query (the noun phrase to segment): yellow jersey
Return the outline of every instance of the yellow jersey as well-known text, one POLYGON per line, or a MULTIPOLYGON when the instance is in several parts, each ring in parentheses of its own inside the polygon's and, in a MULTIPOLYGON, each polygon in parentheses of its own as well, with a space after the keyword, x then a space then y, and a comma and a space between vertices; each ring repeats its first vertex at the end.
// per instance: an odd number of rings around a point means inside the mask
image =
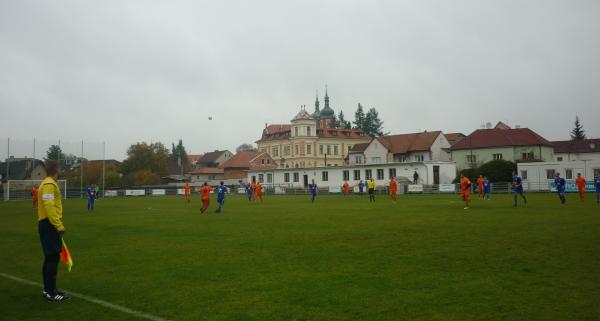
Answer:
POLYGON ((54 227, 59 231, 64 231, 64 226, 62 222, 62 196, 57 183, 52 177, 46 177, 40 184, 38 195, 38 220, 40 221, 47 218, 54 227))
POLYGON ((368 189, 374 189, 376 188, 376 184, 375 181, 369 181, 367 185, 368 185, 368 189))

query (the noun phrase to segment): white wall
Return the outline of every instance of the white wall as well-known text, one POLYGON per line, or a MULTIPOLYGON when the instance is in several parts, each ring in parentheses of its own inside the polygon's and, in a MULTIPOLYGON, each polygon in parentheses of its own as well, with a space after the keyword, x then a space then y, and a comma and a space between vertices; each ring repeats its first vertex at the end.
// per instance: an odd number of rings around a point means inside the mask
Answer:
POLYGON ((442 149, 450 149, 451 145, 443 133, 440 133, 431 147, 431 160, 436 161, 450 161, 450 153, 442 149))
POLYGON ((554 158, 558 162, 580 161, 591 161, 600 162, 600 152, 596 153, 556 153, 554 158), (559 159, 562 158, 562 160, 559 159))
POLYGON ((527 172, 527 178, 523 178, 524 186, 525 188, 536 189, 548 189, 548 183, 554 179, 547 179, 547 170, 551 170, 560 173, 561 177, 570 180, 574 180, 579 172, 589 181, 593 179, 595 172, 600 172, 600 161, 574 161, 570 162, 547 162, 525 163, 518 163, 518 174, 523 177, 523 171, 527 172), (572 178, 567 177, 567 170, 571 170, 572 178))
POLYGON ((273 185, 283 185, 291 187, 304 187, 303 175, 307 175, 309 183, 314 179, 315 183, 321 187, 340 186, 343 184, 343 171, 348 170, 350 175, 349 184, 354 185, 358 184, 359 180, 354 180, 353 170, 359 170, 361 174, 361 179, 365 181, 365 171, 370 170, 378 186, 383 186, 388 184, 389 178, 389 168, 396 168, 396 177, 404 177, 412 181, 415 170, 418 172, 420 183, 429 185, 433 183, 433 170, 434 166, 439 166, 440 170, 440 183, 443 184, 451 183, 456 175, 456 167, 454 163, 448 162, 432 162, 416 163, 392 163, 376 165, 363 165, 332 167, 322 167, 310 169, 287 169, 265 170, 254 170, 248 172, 248 180, 250 181, 252 177, 261 174, 273 173, 273 185), (384 179, 377 179, 377 169, 384 169, 384 179), (328 174, 328 180, 324 182, 322 174, 325 170, 328 174), (289 172, 290 182, 284 182, 285 174, 289 172), (299 178, 298 182, 293 182, 294 173, 298 173, 299 178))
POLYGON ((373 159, 375 158, 379 158, 379 164, 387 163, 387 159, 388 151, 386 147, 380 143, 377 139, 373 139, 365 150, 364 152, 365 160, 364 158, 366 164, 374 164, 373 159))

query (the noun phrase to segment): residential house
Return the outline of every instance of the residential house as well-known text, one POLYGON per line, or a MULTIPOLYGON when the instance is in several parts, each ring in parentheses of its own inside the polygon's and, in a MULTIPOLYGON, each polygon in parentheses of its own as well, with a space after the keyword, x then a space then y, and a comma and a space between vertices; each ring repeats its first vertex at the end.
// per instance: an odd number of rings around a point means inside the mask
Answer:
POLYGON ((2 181, 13 180, 41 180, 45 178, 46 174, 45 165, 41 160, 30 158, 15 158, 11 157, 4 162, 0 162, 0 175, 2 181))
MULTIPOLYGON (((277 165, 273 159, 268 153, 256 151, 243 151, 238 153, 222 165, 224 172, 224 178, 229 182, 236 183, 239 181, 247 182, 247 174, 248 170, 268 170, 277 168, 277 165)), ((265 182, 263 175, 261 182, 265 182)))
POLYGON ((218 167, 225 163, 228 160, 234 156, 230 151, 226 150, 221 151, 215 150, 214 152, 210 152, 205 154, 200 158, 196 162, 197 167, 201 168, 202 167, 218 167))
POLYGON ((600 139, 582 139, 584 140, 579 140, 557 141, 551 142, 554 148, 554 154, 556 162, 585 161, 595 161, 600 162, 600 139))
POLYGON ((192 183, 198 183, 203 184, 201 183, 207 182, 212 185, 218 184, 218 182, 224 180, 224 169, 216 167, 205 167, 196 169, 188 173, 189 178, 192 183))
POLYGON ((424 132, 383 136, 372 139, 362 152, 358 151, 364 147, 360 146, 352 150, 352 155, 349 159, 349 164, 352 165, 362 164, 361 161, 365 164, 377 164, 401 162, 447 161, 449 161, 450 157, 447 150, 451 146, 445 135, 440 131, 436 131, 428 132, 424 132))
POLYGON ((505 160, 515 162, 550 161, 554 160, 554 152, 553 145, 543 137, 528 128, 511 128, 500 122, 495 128, 476 130, 469 135, 450 147, 452 160, 456 163, 459 170, 467 168, 476 167, 493 160, 505 160))

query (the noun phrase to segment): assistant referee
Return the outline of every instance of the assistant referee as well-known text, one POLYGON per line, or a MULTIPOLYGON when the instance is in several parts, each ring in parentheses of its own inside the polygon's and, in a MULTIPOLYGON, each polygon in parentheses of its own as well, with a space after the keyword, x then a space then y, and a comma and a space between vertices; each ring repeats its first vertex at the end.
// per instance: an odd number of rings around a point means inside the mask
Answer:
POLYGON ((59 174, 59 167, 56 161, 48 160, 46 164, 47 177, 42 181, 38 195, 38 229, 41 243, 44 255, 43 272, 44 289, 42 293, 43 297, 49 301, 58 302, 70 299, 65 293, 58 291, 56 285, 57 273, 62 243, 62 236, 65 232, 65 228, 62 222, 62 196, 57 181, 59 174))

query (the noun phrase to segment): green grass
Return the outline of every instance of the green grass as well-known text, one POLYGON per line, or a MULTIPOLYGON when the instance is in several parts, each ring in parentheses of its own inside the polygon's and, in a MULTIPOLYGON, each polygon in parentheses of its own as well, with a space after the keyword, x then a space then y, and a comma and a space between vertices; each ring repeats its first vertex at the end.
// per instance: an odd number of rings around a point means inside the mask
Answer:
MULTIPOLYGON (((568 204, 560 206, 556 195, 530 194, 529 207, 513 208, 510 195, 495 195, 492 201, 475 200, 471 210, 463 210, 457 195, 400 197, 396 206, 383 196, 373 205, 365 197, 319 196, 316 204, 311 204, 306 196, 267 196, 263 204, 249 204, 244 197, 229 197, 223 214, 214 215, 214 203, 209 214, 200 215, 198 197, 189 205, 174 197, 104 199, 97 202, 97 212, 87 214, 83 200, 66 200, 64 218, 67 231, 65 237, 73 253, 75 265, 71 274, 59 267, 59 287, 172 320, 567 320, 600 320, 600 208, 591 198, 585 205, 575 201, 575 195, 569 195, 568 204)), ((47 303, 40 297, 40 289, 0 277, 0 320, 131 320, 132 316, 75 298, 63 303, 47 303)), ((36 219, 28 202, 0 202, 1 272, 41 283, 42 254, 37 233, 36 219)))

